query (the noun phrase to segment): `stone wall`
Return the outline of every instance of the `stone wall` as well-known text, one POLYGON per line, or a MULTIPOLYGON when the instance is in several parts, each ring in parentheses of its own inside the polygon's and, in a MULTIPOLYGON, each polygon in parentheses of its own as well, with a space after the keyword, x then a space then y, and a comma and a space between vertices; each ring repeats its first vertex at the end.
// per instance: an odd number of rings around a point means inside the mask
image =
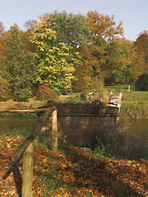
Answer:
MULTIPOLYGON (((93 147, 93 146, 95 142, 95 138, 99 131, 105 130, 109 130, 110 132, 114 129, 117 129, 118 125, 119 116, 118 109, 116 108, 109 107, 97 105, 91 105, 85 104, 87 105, 75 104, 57 104, 56 107, 57 107, 58 115, 58 134, 59 140, 65 138, 67 143, 89 147, 93 147)), ((45 140, 51 141, 51 115, 48 120, 45 122, 45 126, 42 128, 40 136, 41 137, 45 140)), ((42 114, 40 112, 39 117, 39 121, 42 114)))

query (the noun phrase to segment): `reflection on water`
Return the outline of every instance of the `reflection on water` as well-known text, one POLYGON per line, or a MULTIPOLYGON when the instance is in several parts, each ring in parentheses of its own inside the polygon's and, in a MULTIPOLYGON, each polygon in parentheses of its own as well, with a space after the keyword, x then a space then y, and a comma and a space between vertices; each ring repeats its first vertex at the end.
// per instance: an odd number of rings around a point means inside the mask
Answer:
MULTIPOLYGON (((104 132, 104 130, 102 130, 102 135, 100 130, 98 133, 98 136, 101 141, 100 142, 96 147, 98 146, 102 152, 102 143, 105 148, 106 154, 109 149, 109 155, 114 154, 113 156, 115 157, 132 159, 148 159, 148 120, 133 120, 135 121, 131 121, 131 125, 127 132, 126 133, 110 132, 104 132), (107 147, 104 145, 107 144, 107 147)), ((29 115, 24 118, 18 118, 18 116, 3 118, 0 117, 0 135, 3 132, 9 131, 11 132, 15 128, 28 131, 31 132, 34 130, 37 125, 38 121, 38 116, 34 116, 30 117, 29 115)), ((85 130, 90 130, 87 126, 85 130)), ((83 132, 79 132, 82 133, 83 135, 83 132)), ((76 126, 77 128, 77 123, 76 126)))
POLYGON ((146 120, 141 120, 137 119, 139 120, 133 120, 132 119, 131 124, 127 132, 127 136, 129 137, 133 137, 137 139, 138 141, 148 143, 148 120, 144 119, 146 120))
POLYGON ((21 129, 22 130, 26 130, 32 132, 35 128, 37 125, 38 117, 36 116, 32 116, 34 117, 24 118, 13 117, 9 118, 0 118, 0 134, 3 130, 4 132, 7 131, 11 131, 15 128, 21 129))
MULTIPOLYGON (((0 116, 0 133, 3 131, 10 131, 14 129, 15 128, 27 130, 31 132, 34 130, 37 125, 38 121, 38 116, 30 116, 23 118, 19 118, 16 116, 11 116, 7 118, 1 118, 0 116)), ((131 120, 131 125, 127 132, 127 137, 132 137, 137 138, 137 140, 141 142, 148 143, 148 120, 131 120)))

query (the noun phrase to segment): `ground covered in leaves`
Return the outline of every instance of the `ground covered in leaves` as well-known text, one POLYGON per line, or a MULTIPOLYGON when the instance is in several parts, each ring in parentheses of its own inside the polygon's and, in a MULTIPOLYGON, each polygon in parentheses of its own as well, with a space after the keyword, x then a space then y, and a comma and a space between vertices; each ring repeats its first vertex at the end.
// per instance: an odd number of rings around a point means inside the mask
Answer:
MULTIPOLYGON (((34 141, 34 151, 33 184, 33 197, 43 196, 44 197, 51 197, 49 196, 58 197, 62 196, 67 197, 81 197, 85 196, 92 197, 113 197, 118 196, 143 197, 148 196, 148 161, 142 160, 137 161, 121 160, 114 160, 98 155, 91 153, 90 150, 82 148, 63 146, 58 153, 54 153, 40 144, 38 141, 34 141)), ((21 196, 22 178, 22 160, 16 164, 11 161, 11 156, 22 142, 19 137, 12 137, 8 136, 4 137, 0 136, 0 196, 21 196)))

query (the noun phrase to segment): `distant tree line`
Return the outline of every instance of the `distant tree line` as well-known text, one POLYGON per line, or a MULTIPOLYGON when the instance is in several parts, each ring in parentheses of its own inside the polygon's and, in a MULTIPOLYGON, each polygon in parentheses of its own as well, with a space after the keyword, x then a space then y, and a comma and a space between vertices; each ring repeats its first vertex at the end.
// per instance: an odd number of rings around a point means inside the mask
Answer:
POLYGON ((88 88, 101 88, 103 84, 113 85, 114 84, 134 84, 140 75, 148 72, 148 31, 144 31, 140 33, 135 43, 125 39, 122 25, 122 21, 117 25, 114 20, 114 16, 100 14, 96 11, 89 11, 86 16, 79 14, 68 13, 65 11, 56 11, 44 14, 43 16, 39 16, 39 22, 32 20, 27 21, 24 25, 26 29, 25 31, 19 29, 16 23, 6 32, 2 22, 0 22, 0 100, 5 100, 9 98, 19 101, 24 101, 33 96, 37 96, 37 90, 40 89, 40 95, 42 86, 45 89, 49 88, 51 95, 51 91, 61 94, 66 94, 73 91, 82 91, 88 88))

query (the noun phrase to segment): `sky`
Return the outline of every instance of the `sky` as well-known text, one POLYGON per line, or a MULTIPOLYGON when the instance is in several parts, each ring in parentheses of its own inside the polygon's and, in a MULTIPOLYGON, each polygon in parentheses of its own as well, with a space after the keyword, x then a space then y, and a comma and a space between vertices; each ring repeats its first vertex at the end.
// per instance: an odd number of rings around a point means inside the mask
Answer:
POLYGON ((21 30, 25 30, 24 25, 25 22, 31 20, 38 20, 37 16, 42 15, 46 13, 53 12, 56 10, 61 11, 65 10, 67 13, 71 13, 77 14, 79 13, 87 16, 87 12, 91 10, 93 11, 97 11, 98 13, 111 16, 114 15, 114 19, 117 25, 123 20, 123 24, 124 34, 125 38, 132 41, 136 40, 139 34, 145 30, 148 30, 148 0, 71 0, 14 0, 0 0, 0 22, 2 22, 5 28, 5 30, 9 30, 11 26, 13 26, 15 22, 21 30))

